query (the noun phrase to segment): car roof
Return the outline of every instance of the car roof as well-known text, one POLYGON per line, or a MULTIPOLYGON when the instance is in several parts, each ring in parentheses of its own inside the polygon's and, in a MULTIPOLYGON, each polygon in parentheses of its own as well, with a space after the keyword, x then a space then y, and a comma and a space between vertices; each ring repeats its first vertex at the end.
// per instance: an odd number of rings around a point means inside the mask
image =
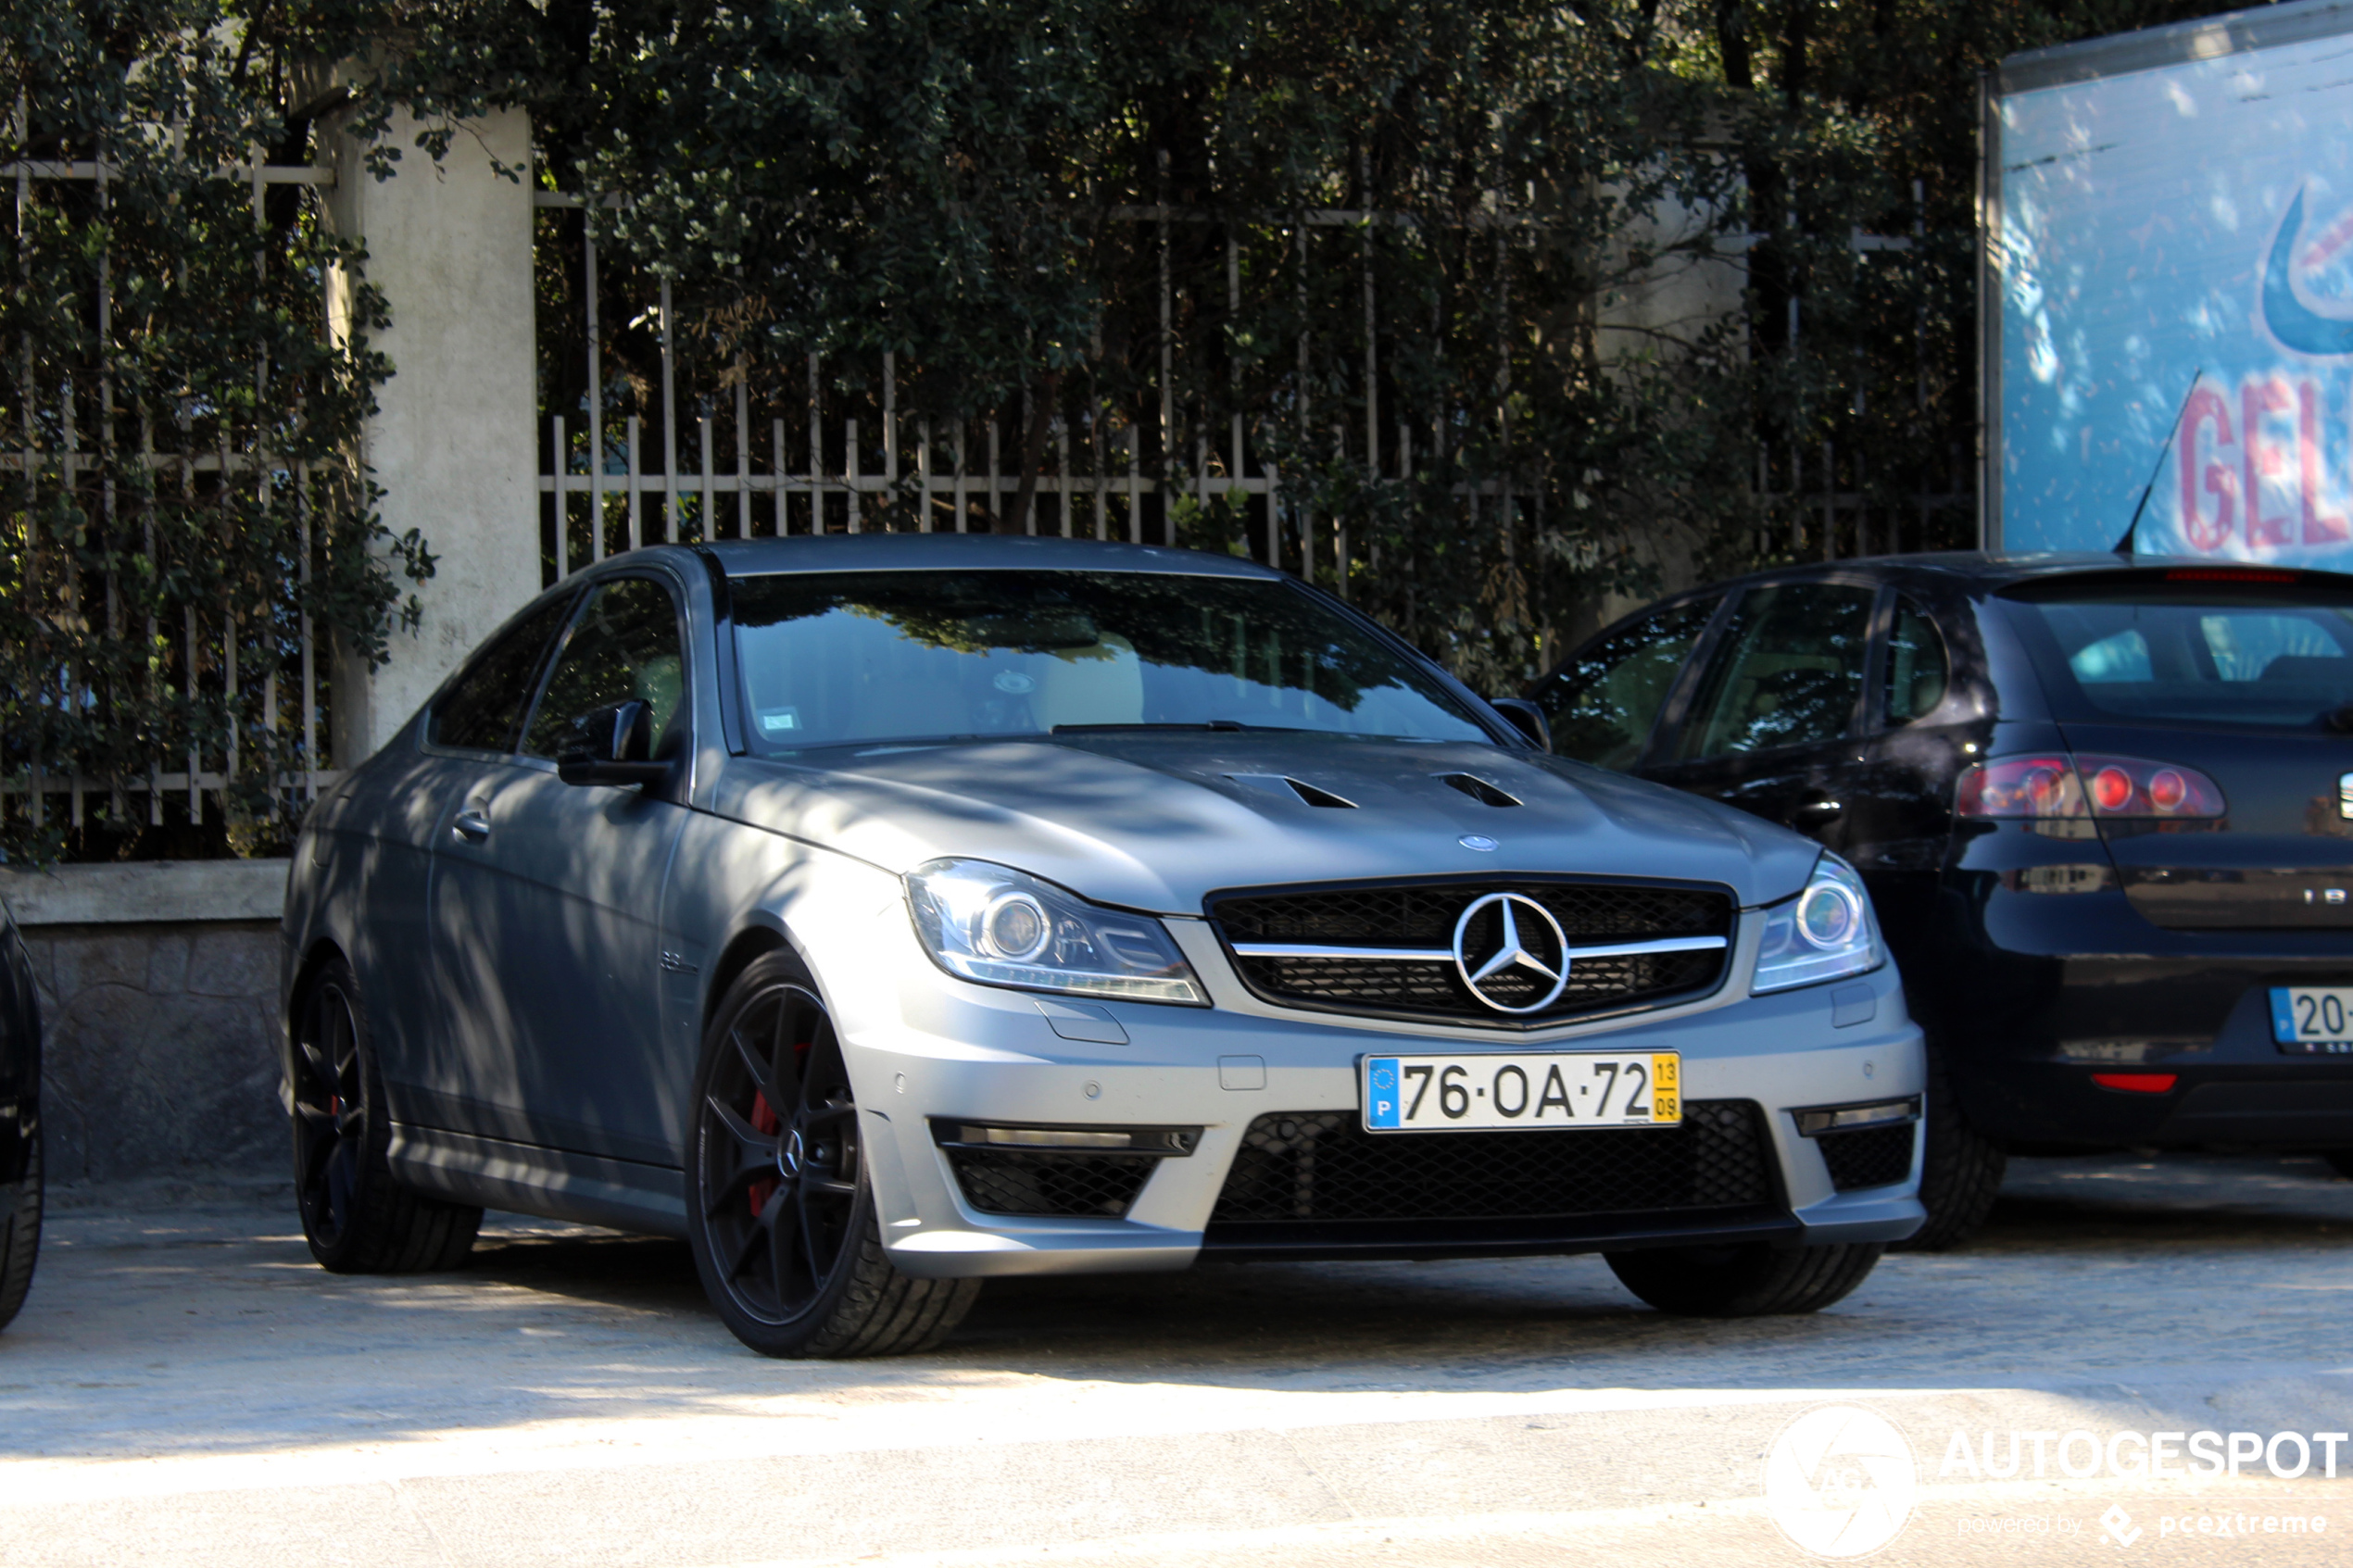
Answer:
POLYGON ((1138 572, 1286 580, 1289 575, 1241 558, 1197 550, 1050 537, 982 534, 874 533, 807 535, 715 542, 700 547, 730 578, 784 573, 907 570, 962 570, 1016 569, 1138 572))
POLYGON ((2176 571, 2190 568, 2203 571, 2291 571, 2302 576, 2341 579, 2353 585, 2353 575, 2315 568, 2198 557, 2161 556, 2125 557, 2108 552, 2005 553, 1980 551, 1949 551, 1850 558, 1780 566, 1703 585, 1689 592, 1699 593, 1751 583, 1840 573, 1941 578, 1989 590, 2033 579, 2093 573, 2176 571))

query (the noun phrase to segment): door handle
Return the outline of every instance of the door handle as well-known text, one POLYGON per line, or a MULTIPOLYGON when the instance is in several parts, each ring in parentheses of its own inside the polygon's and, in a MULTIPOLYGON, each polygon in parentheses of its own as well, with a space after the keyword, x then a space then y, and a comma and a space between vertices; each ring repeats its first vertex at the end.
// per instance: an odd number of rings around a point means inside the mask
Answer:
POLYGON ((451 820, 452 832, 461 840, 476 844, 487 840, 492 826, 484 812, 478 807, 469 806, 457 813, 451 820))

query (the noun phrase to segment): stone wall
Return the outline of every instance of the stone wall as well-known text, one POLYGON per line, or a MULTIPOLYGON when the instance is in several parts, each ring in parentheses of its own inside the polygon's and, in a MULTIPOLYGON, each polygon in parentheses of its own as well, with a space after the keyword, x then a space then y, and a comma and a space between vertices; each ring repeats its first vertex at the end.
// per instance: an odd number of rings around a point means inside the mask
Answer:
POLYGON ((277 1016, 278 935, 274 921, 29 926, 24 933, 41 990, 44 1032, 43 1105, 47 1179, 60 1183, 173 1177, 276 1176, 287 1173, 289 1135, 278 1098, 277 1016))
POLYGON ((35 970, 44 1024, 44 1099, 46 1175, 55 1184, 284 1179, 290 1174, 289 1135, 277 1097, 278 922, 288 870, 283 859, 71 865, 38 872, 0 869, 0 893, 19 922, 35 970))

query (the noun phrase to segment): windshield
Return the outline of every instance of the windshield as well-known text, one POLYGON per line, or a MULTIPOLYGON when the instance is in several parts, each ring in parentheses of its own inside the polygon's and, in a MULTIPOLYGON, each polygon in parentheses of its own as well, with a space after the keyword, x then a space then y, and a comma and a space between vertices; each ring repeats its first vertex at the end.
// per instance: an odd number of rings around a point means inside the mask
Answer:
POLYGON ((2184 583, 2175 589, 2161 583, 2068 595, 2046 588, 2035 594, 2029 611, 2051 639, 2037 660, 2055 698, 2065 706, 2070 694, 2089 717, 2273 728, 2314 726, 2353 701, 2353 596, 2325 586, 2220 586, 2184 583))
POLYGON ((733 609, 752 744, 763 755, 826 745, 1044 734, 1099 726, 1246 727, 1445 741, 1493 738, 1438 681, 1306 591, 1279 580, 1109 571, 984 570, 764 575, 736 581, 733 609))

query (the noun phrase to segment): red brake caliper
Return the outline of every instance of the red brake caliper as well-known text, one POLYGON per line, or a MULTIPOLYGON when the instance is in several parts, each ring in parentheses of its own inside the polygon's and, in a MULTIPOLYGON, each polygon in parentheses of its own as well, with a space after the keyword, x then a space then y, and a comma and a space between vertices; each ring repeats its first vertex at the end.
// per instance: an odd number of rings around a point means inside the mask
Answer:
MULTIPOLYGON (((750 1119, 755 1129, 764 1135, 774 1135, 781 1124, 781 1120, 765 1098, 764 1092, 756 1091, 750 1119)), ((752 1214, 756 1220, 779 1184, 774 1179, 762 1179, 749 1184, 748 1195, 752 1214)))

